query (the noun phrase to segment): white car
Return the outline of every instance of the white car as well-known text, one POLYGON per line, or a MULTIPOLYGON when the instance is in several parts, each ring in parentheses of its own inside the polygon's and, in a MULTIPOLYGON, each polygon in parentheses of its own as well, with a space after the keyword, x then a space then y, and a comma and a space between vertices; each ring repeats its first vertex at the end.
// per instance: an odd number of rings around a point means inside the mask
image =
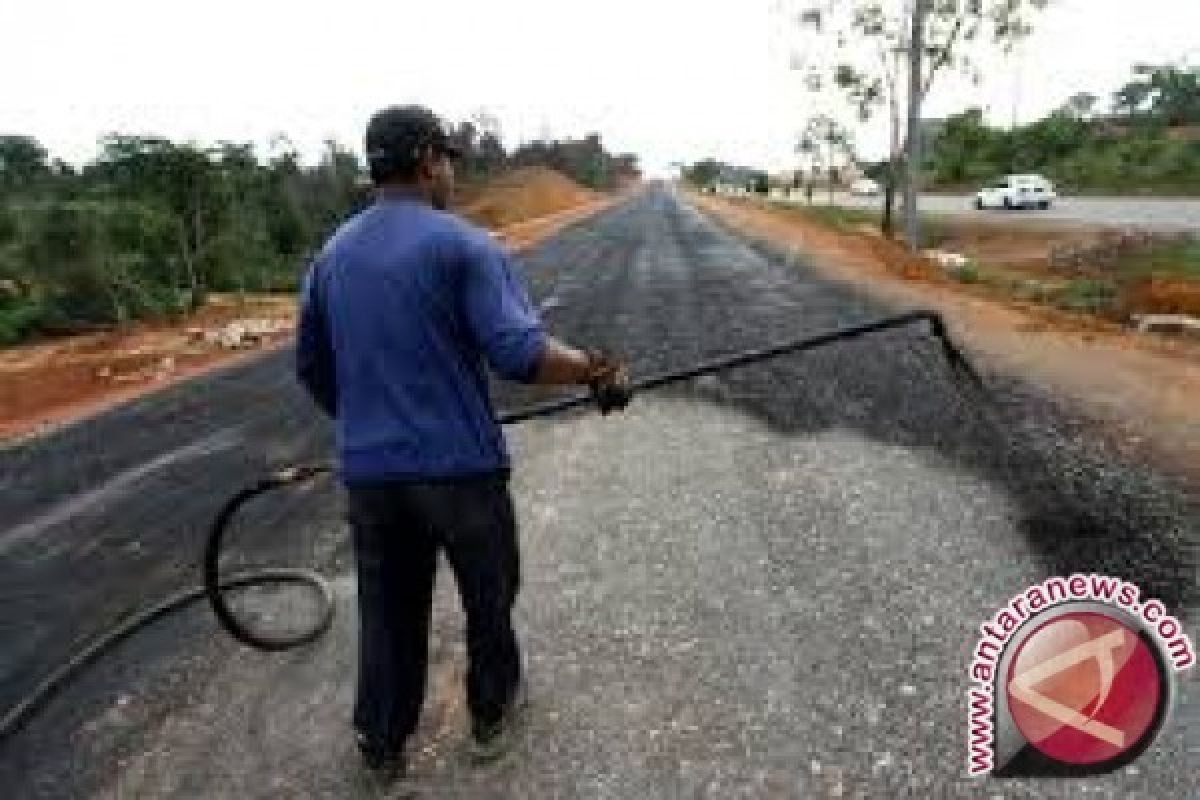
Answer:
POLYGON ((975 207, 979 209, 996 208, 1012 209, 1023 208, 1048 209, 1057 197, 1053 184, 1041 175, 1008 175, 981 189, 975 196, 975 207))
POLYGON ((863 177, 853 181, 850 186, 850 194, 857 196, 875 196, 879 194, 881 190, 880 184, 872 179, 863 177))

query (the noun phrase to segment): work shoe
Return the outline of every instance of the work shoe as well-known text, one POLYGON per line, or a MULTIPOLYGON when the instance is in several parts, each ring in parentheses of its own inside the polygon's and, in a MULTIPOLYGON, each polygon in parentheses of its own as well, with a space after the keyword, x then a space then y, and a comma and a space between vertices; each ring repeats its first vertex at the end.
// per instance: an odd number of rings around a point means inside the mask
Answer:
POLYGON ((475 725, 469 755, 475 764, 480 765, 494 762, 506 755, 512 745, 514 731, 517 727, 529 703, 526 685, 523 679, 518 682, 500 718, 496 722, 485 725, 475 725))
POLYGON ((404 777, 406 769, 406 761, 403 745, 397 748, 386 747, 374 742, 360 732, 356 738, 359 751, 362 757, 364 765, 375 780, 382 782, 390 782, 404 777))

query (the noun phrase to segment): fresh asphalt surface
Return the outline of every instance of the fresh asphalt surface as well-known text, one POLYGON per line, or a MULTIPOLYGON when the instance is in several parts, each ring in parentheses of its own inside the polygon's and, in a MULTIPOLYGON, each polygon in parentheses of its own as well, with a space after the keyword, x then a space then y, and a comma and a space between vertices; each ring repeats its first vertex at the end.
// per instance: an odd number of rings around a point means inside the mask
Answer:
MULTIPOLYGON (((965 777, 965 671, 979 624, 1022 587, 1049 575, 1094 570, 1133 579, 1195 625, 1197 506, 1183 484, 1112 455, 1089 423, 1045 393, 1003 375, 986 375, 1000 402, 994 427, 953 383, 930 341, 915 329, 876 336, 638 397, 624 416, 580 413, 510 429, 525 579, 518 612, 533 701, 513 755, 499 765, 477 769, 464 762, 461 621, 448 572, 438 582, 430 693, 408 783, 382 791, 361 776, 347 726, 356 660, 353 581, 337 490, 323 483, 260 503, 236 537, 244 563, 313 563, 332 577, 340 609, 331 633, 313 647, 275 656, 244 650, 220 633, 203 606, 156 625, 114 650, 0 748, 0 784, 6 797, 963 797, 1190 797, 1200 788, 1200 721, 1189 681, 1169 729, 1135 765, 1116 774, 1070 782, 1042 777, 976 782, 965 777)), ((0 708, 9 706, 76 647, 140 605, 196 580, 204 526, 224 498, 269 467, 328 455, 330 430, 292 383, 288 352, 176 387, 0 454, 0 708)), ((533 296, 556 334, 625 353, 639 375, 878 316, 890 310, 824 281, 797 259, 739 239, 659 187, 548 240, 523 260, 533 296)), ((500 406, 515 408, 534 393, 501 386, 500 406)))

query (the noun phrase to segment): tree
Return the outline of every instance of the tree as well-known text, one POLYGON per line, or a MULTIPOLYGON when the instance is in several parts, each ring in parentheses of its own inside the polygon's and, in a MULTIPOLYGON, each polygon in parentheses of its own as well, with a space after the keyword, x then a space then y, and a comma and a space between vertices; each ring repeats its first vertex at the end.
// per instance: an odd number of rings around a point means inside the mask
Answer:
POLYGON ((614 160, 614 175, 618 183, 623 183, 637 180, 641 175, 641 171, 638 165, 638 156, 634 153, 623 153, 617 155, 614 160))
POLYGON ((1014 163, 1012 171, 1026 171, 1041 167, 1058 160, 1082 148, 1090 139, 1089 125, 1066 110, 1058 110, 1031 124, 1017 129, 1013 134, 1017 159, 1023 154, 1027 154, 1027 164, 1014 163))
POLYGON ((164 138, 113 134, 101 140, 102 153, 100 159, 89 168, 91 179, 106 182, 120 199, 150 204, 171 213, 175 219, 179 257, 184 269, 192 306, 199 306, 212 285, 213 245, 229 215, 219 169, 208 152, 192 144, 176 144, 164 138))
POLYGON ((930 159, 934 182, 953 185, 992 179, 996 170, 993 166, 997 144, 993 131, 985 124, 982 109, 973 108, 947 118, 930 159))
POLYGON ((636 168, 636 158, 630 154, 615 157, 605 149, 599 134, 591 133, 581 139, 551 140, 537 140, 522 145, 511 156, 508 163, 513 166, 545 166, 560 171, 580 183, 594 189, 609 189, 614 187, 620 174, 636 168))
POLYGON ((472 115, 471 119, 478 132, 477 157, 480 170, 483 176, 491 176, 500 172, 506 165, 508 155, 503 144, 502 128, 499 118, 485 109, 479 109, 472 115))
POLYGON ((308 215, 314 222, 314 234, 320 239, 330 233, 358 203, 364 172, 355 154, 332 140, 327 140, 322 157, 316 168, 307 174, 304 196, 308 207, 308 215))
POLYGON ((1200 192, 1200 144, 1183 135, 1173 135, 1166 130, 1168 119, 1186 120, 1187 81, 1163 77, 1153 78, 1153 69, 1140 68, 1119 95, 1130 99, 1143 94, 1142 101, 1133 100, 1132 125, 1113 126, 1110 119, 1086 118, 1095 98, 1087 95, 1070 97, 1061 108, 1032 123, 1007 130, 987 126, 978 108, 948 117, 926 163, 933 180, 945 189, 992 178, 1003 173, 1036 171, 1045 174, 1065 188, 1117 191, 1160 191, 1189 194, 1200 192), (1166 90, 1146 89, 1156 84, 1166 90), (1143 89, 1129 89, 1130 83, 1143 89))
POLYGON ((683 169, 683 179, 699 188, 707 188, 712 186, 717 180, 720 175, 724 165, 713 159, 705 159, 683 169))
MULTIPOLYGON (((14 134, 0 137, 0 341, 9 344, 33 333, 97 324, 106 325, 154 315, 179 313, 200 304, 209 291, 292 290, 298 282, 306 261, 321 241, 365 199, 363 171, 353 151, 327 141, 316 166, 303 165, 294 144, 283 135, 273 137, 265 164, 250 144, 223 141, 211 146, 153 136, 110 135, 101 139, 99 156, 78 170, 48 154, 33 137, 14 134)), ((583 183, 605 189, 638 173, 636 155, 608 153, 598 133, 572 140, 537 142, 510 158, 504 148, 497 119, 483 111, 454 129, 471 162, 463 169, 484 178, 521 162, 558 168, 583 183)))
POLYGON ((1100 99, 1094 94, 1086 92, 1073 94, 1064 105, 1063 110, 1075 117, 1082 120, 1090 119, 1100 99))
POLYGON ((19 231, 18 221, 15 213, 8 202, 0 200, 0 248, 4 247, 16 239, 19 231))
POLYGON ((481 136, 479 142, 479 160, 484 175, 490 176, 499 173, 504 167, 507 160, 507 154, 498 133, 486 131, 481 136))
MULTIPOLYGON (((807 73, 806 86, 823 91, 828 78, 858 113, 860 120, 866 121, 882 106, 888 107, 890 152, 885 177, 885 201, 881 226, 890 235, 895 186, 901 160, 918 167, 919 161, 903 155, 919 143, 920 108, 939 75, 949 68, 972 72, 973 56, 980 45, 989 41, 1007 48, 1030 33, 1029 13, 1045 7, 1050 0, 858 0, 843 3, 835 0, 799 0, 801 12, 796 16, 802 31, 834 44, 835 54, 829 62, 793 61, 807 73), (909 104, 909 122, 902 124, 900 118, 901 99, 906 97, 909 104), (901 59, 904 54, 910 56, 907 70, 901 59), (909 86, 906 91, 902 84, 906 72, 909 86)), ((905 204, 915 230, 916 201, 905 204)), ((909 179, 907 189, 915 196, 915 187, 909 179)))
POLYGON ((470 121, 462 121, 456 126, 450 126, 450 141, 462 153, 455 175, 469 181, 481 177, 482 170, 478 156, 478 131, 475 125, 470 121))
POLYGON ((47 163, 48 152, 33 136, 8 134, 0 136, 0 193, 21 190, 29 187, 50 173, 47 163))
POLYGON ((1157 65, 1139 64, 1134 67, 1135 78, 1114 94, 1113 111, 1136 121, 1155 122, 1168 126, 1200 125, 1200 68, 1183 68, 1172 65, 1157 65))
POLYGON ((124 323, 132 317, 129 287, 133 282, 129 274, 128 264, 115 253, 107 235, 104 204, 83 204, 69 202, 51 204, 35 217, 30 236, 24 244, 21 260, 29 271, 38 275, 55 306, 62 313, 61 323, 124 323))
POLYGON ((269 201, 266 208, 267 226, 278 253, 285 259, 294 261, 303 258, 315 238, 315 224, 306 212, 304 202, 305 178, 295 146, 285 137, 280 136, 273 143, 276 153, 267 166, 269 189, 269 201))
POLYGON ((796 151, 807 157, 812 167, 820 169, 826 175, 829 194, 829 201, 832 205, 839 161, 850 157, 851 151, 851 135, 838 121, 826 115, 817 115, 809 120, 797 143, 796 151))

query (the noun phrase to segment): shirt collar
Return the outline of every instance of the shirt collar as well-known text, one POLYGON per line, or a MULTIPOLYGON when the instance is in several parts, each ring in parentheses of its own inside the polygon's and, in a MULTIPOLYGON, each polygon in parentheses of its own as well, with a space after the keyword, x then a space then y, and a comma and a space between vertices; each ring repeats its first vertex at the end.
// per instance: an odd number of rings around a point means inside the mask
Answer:
POLYGON ((402 187, 390 186, 377 188, 375 191, 376 203, 404 202, 417 203, 429 205, 429 200, 418 187, 402 187))

